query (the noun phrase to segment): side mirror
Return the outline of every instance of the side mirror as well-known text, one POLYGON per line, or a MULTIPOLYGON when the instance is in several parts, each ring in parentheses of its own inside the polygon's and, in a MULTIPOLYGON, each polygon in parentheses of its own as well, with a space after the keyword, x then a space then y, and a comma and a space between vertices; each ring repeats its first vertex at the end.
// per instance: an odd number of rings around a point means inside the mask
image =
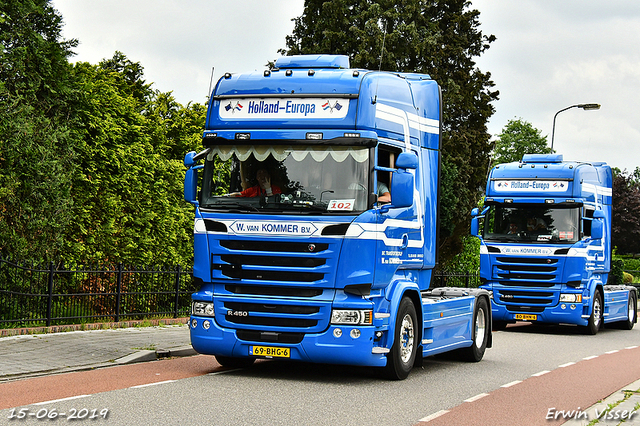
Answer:
POLYGON ((418 158, 416 154, 412 152, 403 152, 398 155, 395 166, 398 168, 392 174, 390 191, 391 195, 391 203, 381 207, 381 212, 385 213, 392 208, 402 208, 412 206, 414 201, 413 197, 414 185, 414 175, 406 170, 411 169, 418 169, 418 158))
POLYGON ((396 162, 396 168, 401 169, 417 169, 418 165, 418 158, 416 154, 412 152, 403 152, 398 155, 396 162))
MULTIPOLYGON (((479 216, 478 218, 477 215, 473 217, 472 218, 471 223, 471 227, 470 234, 473 236, 479 237, 479 216)), ((472 215, 473 216, 473 212, 472 215)))
POLYGON ((185 172, 184 185, 184 200, 192 204, 196 205, 198 204, 197 199, 198 168, 191 167, 185 172))
POLYGON ((414 175, 404 170, 398 170, 393 173, 391 183, 390 194, 391 192, 391 208, 396 208, 409 207, 413 205, 414 175))
MULTIPOLYGON (((603 221, 598 219, 594 219, 592 222, 591 227, 591 238, 594 239, 602 239, 604 235, 604 226, 603 221)), ((595 218, 595 213, 594 216, 595 218)))
POLYGON ((194 166, 193 165, 197 162, 193 159, 196 157, 196 152, 194 151, 189 151, 191 152, 186 153, 184 160, 184 165, 188 167, 194 166))

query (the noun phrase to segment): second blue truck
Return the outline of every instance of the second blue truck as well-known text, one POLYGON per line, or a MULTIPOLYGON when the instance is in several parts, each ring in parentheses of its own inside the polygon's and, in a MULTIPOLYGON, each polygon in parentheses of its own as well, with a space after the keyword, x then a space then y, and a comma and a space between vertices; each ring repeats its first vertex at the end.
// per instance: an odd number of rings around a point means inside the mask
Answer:
POLYGON ((603 324, 614 324, 630 330, 637 321, 637 292, 635 287, 622 285, 607 285, 611 270, 612 170, 606 163, 566 162, 560 154, 529 154, 518 162, 498 165, 492 169, 488 178, 484 211, 476 209, 472 212, 472 234, 481 238, 480 261, 481 287, 491 292, 494 329, 504 328, 509 322, 524 321, 582 326, 588 334, 596 334, 603 324))

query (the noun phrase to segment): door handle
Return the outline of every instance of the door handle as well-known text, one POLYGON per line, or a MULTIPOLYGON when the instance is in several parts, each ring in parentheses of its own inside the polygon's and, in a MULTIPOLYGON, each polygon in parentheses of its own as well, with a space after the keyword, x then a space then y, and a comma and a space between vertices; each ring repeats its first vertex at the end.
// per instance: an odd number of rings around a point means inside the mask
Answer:
POLYGON ((408 234, 404 233, 402 237, 402 244, 400 247, 400 249, 406 249, 408 246, 409 238, 408 234))

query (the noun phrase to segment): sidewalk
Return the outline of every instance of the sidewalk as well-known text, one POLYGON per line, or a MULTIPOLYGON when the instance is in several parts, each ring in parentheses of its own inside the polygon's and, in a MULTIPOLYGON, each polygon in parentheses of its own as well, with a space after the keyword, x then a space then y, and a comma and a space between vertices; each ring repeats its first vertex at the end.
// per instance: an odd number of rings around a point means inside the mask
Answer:
POLYGON ((573 419, 563 423, 563 426, 616 426, 620 425, 629 426, 640 426, 640 380, 631 384, 614 393, 600 402, 588 408, 578 411, 573 415, 573 419))
POLYGON ((52 374, 97 368, 101 367, 155 360, 159 358, 172 356, 187 356, 196 354, 190 344, 189 327, 185 324, 148 327, 141 327, 83 331, 73 331, 49 334, 37 334, 19 335, 0 338, 0 382, 52 374))

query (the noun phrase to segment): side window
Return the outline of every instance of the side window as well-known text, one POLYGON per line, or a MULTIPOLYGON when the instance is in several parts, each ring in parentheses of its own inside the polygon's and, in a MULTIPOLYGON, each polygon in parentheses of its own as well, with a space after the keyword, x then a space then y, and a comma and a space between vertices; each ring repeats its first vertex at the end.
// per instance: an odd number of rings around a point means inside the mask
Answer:
MULTIPOLYGON (((377 173, 376 192, 381 203, 390 202, 390 194, 388 194, 391 182, 392 172, 388 172, 378 171, 377 173)), ((395 167, 395 160, 401 151, 400 149, 395 148, 388 146, 380 145, 378 149, 378 166, 382 167, 391 168, 395 167)))
POLYGON ((583 226, 582 233, 582 237, 590 237, 591 235, 591 226, 592 220, 588 220, 593 218, 594 209, 589 209, 591 208, 584 207, 583 210, 583 217, 588 218, 590 218, 588 219, 583 219, 582 222, 583 226))

